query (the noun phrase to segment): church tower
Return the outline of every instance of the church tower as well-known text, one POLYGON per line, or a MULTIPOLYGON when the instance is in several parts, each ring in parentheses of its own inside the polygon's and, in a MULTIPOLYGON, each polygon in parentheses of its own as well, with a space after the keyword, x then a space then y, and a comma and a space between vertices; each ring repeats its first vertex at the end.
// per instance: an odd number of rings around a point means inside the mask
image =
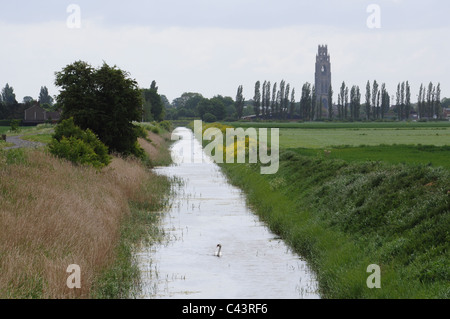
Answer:
POLYGON ((315 86, 316 94, 318 101, 322 101, 322 105, 325 109, 329 107, 328 98, 329 89, 331 84, 331 70, 330 57, 328 53, 327 45, 319 45, 318 52, 316 56, 315 77, 315 86))

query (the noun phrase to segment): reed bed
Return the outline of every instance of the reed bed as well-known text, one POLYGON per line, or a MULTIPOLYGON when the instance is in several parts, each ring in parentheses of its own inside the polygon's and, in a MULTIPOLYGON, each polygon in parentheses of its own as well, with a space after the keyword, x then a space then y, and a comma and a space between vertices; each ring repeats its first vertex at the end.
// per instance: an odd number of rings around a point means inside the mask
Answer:
POLYGON ((91 290, 99 275, 114 262, 117 252, 116 248, 121 236, 121 226, 124 219, 131 215, 130 203, 147 203, 141 207, 149 207, 161 199, 149 191, 161 182, 161 178, 150 171, 138 160, 115 157, 109 166, 100 171, 90 167, 76 166, 66 161, 55 158, 40 150, 12 150, 8 152, 0 152, 0 298, 90 298, 91 290), (67 285, 67 279, 72 274, 67 272, 67 267, 72 264, 80 265, 81 271, 81 289, 70 289, 67 285))

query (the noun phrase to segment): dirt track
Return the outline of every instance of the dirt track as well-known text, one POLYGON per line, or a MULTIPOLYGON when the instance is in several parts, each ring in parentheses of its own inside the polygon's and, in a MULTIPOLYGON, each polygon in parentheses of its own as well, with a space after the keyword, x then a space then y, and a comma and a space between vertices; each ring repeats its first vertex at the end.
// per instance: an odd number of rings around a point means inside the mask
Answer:
POLYGON ((6 138, 6 142, 9 143, 14 144, 14 146, 12 146, 4 148, 4 150, 20 148, 37 148, 45 145, 45 144, 38 142, 33 142, 21 139, 21 136, 11 136, 6 138))

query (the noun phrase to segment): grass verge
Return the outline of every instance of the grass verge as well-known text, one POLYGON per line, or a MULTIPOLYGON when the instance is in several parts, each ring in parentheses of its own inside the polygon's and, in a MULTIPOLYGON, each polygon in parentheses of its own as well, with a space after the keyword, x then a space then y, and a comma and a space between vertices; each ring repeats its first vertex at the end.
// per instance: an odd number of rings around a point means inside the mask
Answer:
POLYGON ((317 273, 322 296, 326 298, 446 298, 450 297, 450 278, 448 252, 450 240, 448 231, 450 224, 450 175, 448 170, 423 166, 394 165, 387 163, 365 162, 349 162, 341 160, 299 155, 291 151, 282 150, 281 155, 280 170, 275 175, 261 175, 257 164, 221 164, 231 182, 245 191, 249 203, 274 232, 280 235, 300 254, 306 258, 317 273), (368 289, 366 282, 368 277, 367 268, 371 263, 381 266, 381 289, 368 289))
POLYGON ((139 296, 140 286, 140 271, 133 252, 136 246, 142 244, 150 245, 154 242, 158 241, 163 237, 158 226, 160 214, 154 213, 160 210, 165 206, 167 199, 167 194, 170 188, 170 182, 164 177, 157 176, 156 180, 148 181, 143 187, 142 191, 146 194, 151 194, 153 200, 135 201, 130 202, 130 217, 121 225, 120 236, 120 240, 116 248, 116 257, 114 263, 103 270, 93 286, 91 297, 97 299, 102 299, 133 298, 139 296))

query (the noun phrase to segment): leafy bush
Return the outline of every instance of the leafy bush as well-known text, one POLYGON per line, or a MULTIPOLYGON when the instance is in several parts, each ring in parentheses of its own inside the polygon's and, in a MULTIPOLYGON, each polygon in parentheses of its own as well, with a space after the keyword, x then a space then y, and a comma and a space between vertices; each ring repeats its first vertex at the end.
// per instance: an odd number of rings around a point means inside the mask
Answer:
POLYGON ((11 120, 10 125, 10 131, 13 132, 19 132, 20 130, 20 120, 18 120, 14 119, 16 120, 11 120))
POLYGON ((159 123, 159 126, 165 130, 169 132, 172 131, 173 127, 172 123, 169 121, 163 121, 159 123))
POLYGON ((57 157, 64 158, 76 164, 89 165, 99 168, 106 166, 110 163, 111 159, 108 153, 108 147, 102 143, 94 133, 90 129, 84 130, 74 124, 73 118, 64 121, 55 128, 55 130, 52 141, 49 145, 50 152, 57 157))
POLYGON ((216 122, 217 120, 216 116, 210 113, 206 113, 203 118, 205 122, 210 123, 216 122))
POLYGON ((143 138, 147 138, 148 132, 147 133, 148 128, 140 125, 136 125, 135 128, 136 133, 138 137, 143 138))
POLYGON ((155 133, 156 134, 160 134, 160 130, 158 126, 154 126, 150 128, 151 132, 155 133))
POLYGON ((70 119, 64 120, 60 124, 55 127, 55 131, 52 137, 58 141, 61 141, 63 137, 72 137, 81 138, 82 136, 83 131, 80 127, 75 125, 73 118, 68 118, 70 119))

